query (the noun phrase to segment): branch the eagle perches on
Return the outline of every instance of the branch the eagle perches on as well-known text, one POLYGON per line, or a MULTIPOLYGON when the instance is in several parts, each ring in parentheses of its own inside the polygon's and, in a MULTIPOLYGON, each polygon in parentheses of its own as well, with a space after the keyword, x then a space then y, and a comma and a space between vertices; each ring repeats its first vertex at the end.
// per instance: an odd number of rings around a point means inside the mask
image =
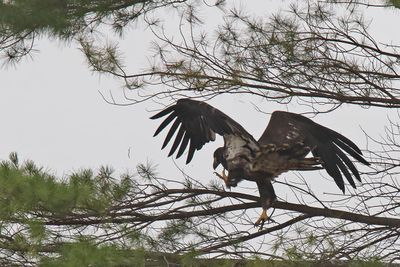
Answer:
MULTIPOLYGON (((320 218, 337 221, 337 225, 352 225, 353 229, 368 227, 372 233, 376 229, 386 228, 390 235, 397 233, 400 228, 400 219, 385 217, 377 215, 371 215, 364 213, 340 210, 327 207, 319 207, 303 204, 299 204, 281 201, 277 201, 272 204, 274 209, 284 211, 285 217, 280 216, 273 222, 269 223, 262 229, 258 230, 252 226, 252 217, 247 215, 248 210, 259 208, 259 198, 253 195, 241 193, 224 191, 220 188, 213 189, 205 188, 168 188, 154 184, 142 184, 137 192, 131 195, 129 199, 111 207, 107 213, 101 215, 93 213, 81 214, 74 214, 68 217, 48 219, 44 224, 53 227, 100 227, 105 223, 115 225, 129 225, 136 230, 160 229, 156 226, 160 222, 167 223, 173 221, 187 223, 193 227, 193 231, 202 224, 210 229, 217 227, 212 234, 216 240, 209 240, 198 243, 196 249, 198 253, 214 253, 225 247, 227 251, 231 246, 282 230, 289 230, 291 226, 301 222, 310 225, 318 222, 320 218), (244 232, 235 228, 239 223, 248 230, 244 232), (225 224, 225 229, 215 226, 219 224, 225 224), (233 198, 234 202, 228 202, 233 198), (236 218, 234 222, 231 218, 236 218)), ((187 252, 190 248, 180 244, 178 252, 187 252)))

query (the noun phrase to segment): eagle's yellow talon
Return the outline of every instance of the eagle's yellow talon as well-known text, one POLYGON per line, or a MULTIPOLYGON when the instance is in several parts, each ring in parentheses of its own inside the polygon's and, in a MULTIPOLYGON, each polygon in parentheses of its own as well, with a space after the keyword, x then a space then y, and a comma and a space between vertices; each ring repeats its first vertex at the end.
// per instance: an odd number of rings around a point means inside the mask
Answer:
POLYGON ((225 170, 224 168, 221 174, 220 174, 216 172, 214 172, 219 178, 223 180, 226 186, 228 186, 227 183, 228 183, 228 179, 229 179, 227 175, 226 174, 225 170))
POLYGON ((259 218, 255 223, 254 226, 260 226, 260 229, 262 229, 264 225, 265 221, 269 220, 269 218, 265 209, 263 209, 261 214, 259 218))

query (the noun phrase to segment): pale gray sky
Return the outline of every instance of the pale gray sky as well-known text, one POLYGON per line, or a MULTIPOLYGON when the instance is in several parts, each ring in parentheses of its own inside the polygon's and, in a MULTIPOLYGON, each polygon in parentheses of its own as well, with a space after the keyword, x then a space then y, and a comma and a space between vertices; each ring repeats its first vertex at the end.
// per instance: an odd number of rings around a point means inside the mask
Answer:
MULTIPOLYGON (((137 163, 148 160, 158 164, 158 170, 161 175, 171 178, 179 173, 170 158, 166 158, 168 151, 159 151, 165 134, 153 139, 152 135, 160 122, 147 119, 152 115, 146 110, 162 107, 154 105, 144 104, 124 107, 108 105, 101 97, 98 91, 119 95, 121 88, 120 82, 109 77, 100 77, 91 73, 88 69, 83 56, 74 43, 67 45, 52 41, 42 40, 35 44, 41 52, 33 54, 33 60, 25 59, 15 67, 1 68, 0 113, 2 117, 2 126, 0 132, 0 158, 5 160, 10 152, 17 151, 21 159, 30 159, 60 175, 85 167, 96 168, 103 164, 111 165, 120 172, 128 169, 133 172, 137 163)), ((373 136, 378 136, 386 123, 386 111, 381 109, 363 109, 345 105, 334 112, 318 116, 314 120, 341 133, 355 141, 361 148, 365 148, 365 139, 360 127, 362 127, 373 136)), ((243 97, 221 97, 211 102, 247 128, 257 138, 263 131, 270 117, 253 109, 250 98, 243 97)), ((133 69, 139 69, 146 65, 149 48, 149 33, 138 29, 129 32, 119 46, 124 51, 127 65, 133 69)), ((212 151, 222 143, 213 143, 196 153, 195 158, 187 167, 184 163, 184 157, 176 162, 190 175, 203 178, 205 182, 214 178, 212 167, 212 151)), ((400 16, 397 11, 368 9, 373 15, 373 30, 385 41, 398 36, 397 28, 392 25, 400 25, 400 16)), ((259 107, 268 113, 276 109, 295 111, 303 111, 295 104, 285 106, 263 102, 259 107)), ((281 1, 265 1, 263 6, 257 5, 257 13, 270 12, 270 5, 281 1)), ((326 188, 330 186, 322 179, 317 185, 326 188)))

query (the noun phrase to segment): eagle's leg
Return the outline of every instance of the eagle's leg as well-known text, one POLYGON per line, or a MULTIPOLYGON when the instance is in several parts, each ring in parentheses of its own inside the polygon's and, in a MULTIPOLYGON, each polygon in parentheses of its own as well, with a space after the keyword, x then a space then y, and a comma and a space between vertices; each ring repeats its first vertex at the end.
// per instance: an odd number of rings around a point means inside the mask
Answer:
POLYGON ((224 181, 226 186, 229 187, 228 184, 228 182, 229 178, 227 174, 226 176, 225 167, 222 171, 222 173, 220 174, 216 172, 214 172, 218 177, 224 181))
POLYGON ((261 199, 262 203, 262 211, 260 215, 260 216, 254 224, 254 226, 258 227, 259 225, 260 229, 262 229, 266 221, 271 220, 273 220, 268 216, 267 211, 267 210, 272 204, 272 199, 261 199))
POLYGON ((260 195, 260 200, 262 208, 262 212, 260 216, 254 225, 259 226, 261 230, 262 229, 264 225, 264 224, 267 220, 271 220, 267 213, 267 209, 270 208, 274 201, 276 200, 276 196, 270 179, 266 178, 263 179, 257 180, 257 183, 260 195))

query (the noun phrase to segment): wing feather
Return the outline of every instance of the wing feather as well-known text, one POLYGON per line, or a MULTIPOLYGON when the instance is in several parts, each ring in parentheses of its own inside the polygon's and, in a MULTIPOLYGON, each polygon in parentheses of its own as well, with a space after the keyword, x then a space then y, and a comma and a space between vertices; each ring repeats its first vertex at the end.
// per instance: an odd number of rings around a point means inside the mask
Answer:
POLYGON ((174 108, 174 106, 170 106, 154 115, 151 117, 149 118, 152 119, 157 119, 162 117, 174 111, 175 111, 174 108))
POLYGON ((337 165, 337 159, 334 154, 331 153, 328 149, 321 150, 319 154, 321 159, 323 159, 323 166, 326 170, 328 174, 332 177, 339 188, 344 192, 345 188, 344 186, 344 182, 340 171, 337 165))
POLYGON ((323 128, 324 128, 325 131, 329 133, 330 136, 334 137, 338 141, 349 147, 359 154, 362 154, 361 150, 358 148, 356 144, 346 137, 328 128, 321 125, 318 125, 323 128))
POLYGON ((356 188, 356 186, 351 174, 350 173, 348 169, 339 156, 337 159, 337 165, 348 181, 353 188, 356 188))
POLYGON ((196 145, 194 141, 193 140, 192 138, 190 142, 189 150, 187 158, 186 163, 187 164, 192 160, 194 153, 196 149, 196 145))
POLYGON ((215 133, 223 136, 230 134, 234 134, 248 140, 257 143, 253 137, 238 123, 222 112, 206 103, 189 99, 179 99, 177 103, 167 108, 152 116, 151 119, 157 119, 167 116, 157 129, 154 135, 155 137, 175 119, 170 128, 163 143, 162 148, 164 148, 172 139, 175 133, 177 133, 168 156, 173 155, 179 146, 176 156, 178 159, 189 145, 186 163, 189 163, 192 159, 196 150, 199 150, 207 143, 215 140, 215 133))
POLYGON ((165 148, 168 143, 169 142, 176 131, 180 123, 180 122, 179 118, 177 118, 172 125, 163 143, 162 148, 162 149, 165 148))
POLYGON ((353 149, 353 148, 347 145, 348 144, 341 141, 343 140, 338 139, 337 140, 333 140, 333 142, 345 151, 354 158, 366 165, 370 165, 369 164, 362 156, 362 152, 358 149, 358 151, 353 149))
POLYGON ((174 112, 168 116, 160 125, 155 132, 153 136, 153 137, 156 136, 169 124, 176 116, 175 112, 174 112))
POLYGON ((359 173, 357 169, 349 158, 339 149, 338 148, 336 152, 337 154, 350 170, 356 178, 357 180, 361 181, 361 178, 359 173))
POLYGON ((180 147, 176 156, 176 158, 178 158, 182 155, 185 150, 190 139, 190 135, 186 132, 183 139, 180 147))
POLYGON ((177 134, 173 144, 168 155, 168 157, 172 155, 176 150, 181 142, 185 132, 184 126, 183 128, 182 125, 181 125, 179 130, 177 134))

